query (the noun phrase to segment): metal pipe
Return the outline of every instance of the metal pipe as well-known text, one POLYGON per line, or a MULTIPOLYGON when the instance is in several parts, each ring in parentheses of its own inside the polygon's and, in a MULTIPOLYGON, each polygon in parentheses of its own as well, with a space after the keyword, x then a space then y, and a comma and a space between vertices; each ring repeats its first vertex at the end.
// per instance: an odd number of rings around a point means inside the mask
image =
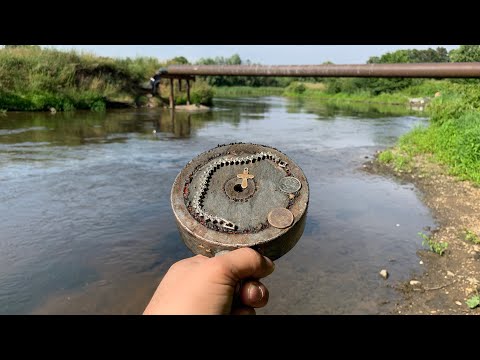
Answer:
POLYGON ((171 75, 214 76, 220 75, 235 76, 265 76, 288 77, 384 77, 421 78, 480 78, 480 62, 472 62, 470 63, 430 63, 384 64, 340 65, 327 64, 323 65, 282 65, 278 66, 252 65, 171 65, 166 68, 166 74, 171 75))

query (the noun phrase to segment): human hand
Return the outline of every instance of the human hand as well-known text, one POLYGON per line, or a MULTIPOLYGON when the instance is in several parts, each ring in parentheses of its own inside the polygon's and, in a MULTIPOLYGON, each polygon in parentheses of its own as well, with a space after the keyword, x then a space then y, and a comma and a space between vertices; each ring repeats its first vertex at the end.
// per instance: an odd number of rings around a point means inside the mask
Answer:
POLYGON ((255 314, 254 308, 259 308, 267 305, 269 293, 266 287, 256 279, 266 277, 274 271, 274 263, 251 248, 241 248, 222 255, 211 258, 199 255, 179 261, 171 266, 159 285, 145 310, 143 315, 189 314, 193 315, 238 314, 255 314), (233 300, 238 292, 238 304, 233 300))

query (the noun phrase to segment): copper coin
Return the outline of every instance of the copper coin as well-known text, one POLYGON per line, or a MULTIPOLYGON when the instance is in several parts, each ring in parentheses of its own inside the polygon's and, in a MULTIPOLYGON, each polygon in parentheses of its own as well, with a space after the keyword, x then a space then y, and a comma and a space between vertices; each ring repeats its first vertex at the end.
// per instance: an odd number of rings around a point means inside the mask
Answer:
POLYGON ((268 215, 268 221, 271 226, 281 229, 287 228, 287 227, 291 226, 294 220, 294 217, 291 211, 285 208, 274 208, 268 215))

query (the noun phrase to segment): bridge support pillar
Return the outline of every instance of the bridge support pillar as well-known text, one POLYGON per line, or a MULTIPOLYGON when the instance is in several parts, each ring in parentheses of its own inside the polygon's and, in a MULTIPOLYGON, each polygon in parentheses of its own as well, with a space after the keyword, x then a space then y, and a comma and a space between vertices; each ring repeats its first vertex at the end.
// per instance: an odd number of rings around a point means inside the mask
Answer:
POLYGON ((176 108, 175 107, 174 90, 174 79, 172 78, 170 78, 170 90, 169 103, 169 107, 172 109, 176 108))
POLYGON ((186 80, 186 84, 187 100, 187 106, 191 105, 190 104, 190 80, 188 79, 186 80))

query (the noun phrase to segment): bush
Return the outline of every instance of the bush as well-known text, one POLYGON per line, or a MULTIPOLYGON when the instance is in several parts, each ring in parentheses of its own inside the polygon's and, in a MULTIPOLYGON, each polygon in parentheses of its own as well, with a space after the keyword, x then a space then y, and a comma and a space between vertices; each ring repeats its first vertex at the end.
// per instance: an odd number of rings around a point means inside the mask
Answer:
MULTIPOLYGON (((211 106, 213 104, 214 90, 208 85, 206 81, 198 79, 193 85, 191 89, 191 100, 190 98, 192 104, 201 105, 211 106)), ((185 92, 178 92, 178 88, 176 88, 176 95, 175 99, 177 105, 182 105, 186 104, 187 96, 185 92)))
POLYGON ((191 100, 193 104, 200 104, 204 105, 211 106, 213 102, 214 93, 213 89, 209 86, 208 86, 206 82, 198 82, 198 84, 195 84, 194 88, 192 89, 191 96, 191 100))
POLYGON ((480 86, 475 84, 458 84, 450 83, 450 85, 444 89, 442 96, 435 98, 429 106, 429 112, 431 115, 432 122, 440 124, 451 119, 458 119, 463 115, 470 112, 476 112, 480 111, 480 86))
POLYGON ((161 65, 155 58, 117 59, 99 57, 85 53, 59 51, 54 49, 42 49, 38 46, 7 46, 0 50, 0 107, 9 110, 48 110, 51 106, 58 110, 89 109, 96 111, 103 111, 106 107, 107 99, 128 98, 134 99, 140 95, 139 83, 143 82, 155 73, 161 65))
POLYGON ((287 87, 286 92, 287 92, 295 94, 302 94, 306 91, 306 87, 303 83, 293 82, 287 87))

